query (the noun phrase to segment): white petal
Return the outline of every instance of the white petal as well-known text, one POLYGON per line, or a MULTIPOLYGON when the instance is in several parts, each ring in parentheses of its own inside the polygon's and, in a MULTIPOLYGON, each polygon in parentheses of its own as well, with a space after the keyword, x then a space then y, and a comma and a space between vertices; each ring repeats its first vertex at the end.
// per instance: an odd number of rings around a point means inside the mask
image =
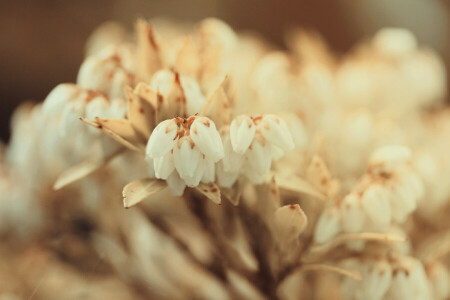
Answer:
POLYGON ((282 119, 277 116, 273 115, 265 115, 262 120, 258 127, 260 128, 263 135, 269 142, 274 144, 279 147, 284 151, 294 149, 294 143, 289 129, 286 123, 282 119))
POLYGON ((362 286, 363 292, 362 299, 378 300, 382 300, 387 291, 390 286, 392 277, 392 268, 388 262, 384 261, 377 261, 370 265, 366 265, 362 273, 363 279, 362 286))
POLYGON ((202 108, 206 101, 206 97, 202 94, 201 89, 198 83, 195 79, 185 75, 180 75, 180 82, 184 92, 186 96, 187 110, 187 115, 193 115, 201 112, 202 108))
POLYGON ((252 143, 247 152, 246 155, 249 164, 258 174, 266 174, 270 171, 271 161, 271 152, 270 145, 266 142, 264 146, 259 141, 255 139, 252 143))
POLYGON ((229 188, 233 186, 239 175, 239 172, 228 172, 224 170, 223 161, 219 161, 216 165, 216 171, 218 182, 221 187, 229 188))
POLYGON ((178 196, 182 196, 186 186, 185 182, 181 179, 176 171, 173 171, 171 175, 167 178, 167 183, 173 195, 178 196))
POLYGON ((205 117, 197 117, 191 126, 190 133, 192 139, 200 151, 215 162, 223 158, 224 152, 222 143, 219 132, 218 132, 214 123, 209 119, 205 117))
POLYGON ((177 132, 177 128, 176 123, 172 120, 165 120, 157 125, 153 131, 147 144, 146 151, 146 156, 153 158, 157 158, 162 156, 173 148, 176 142, 175 139, 177 132))
POLYGON ((271 144, 271 152, 273 160, 278 160, 284 156, 284 151, 280 148, 276 146, 273 144, 271 144))
POLYGON ((408 147, 400 146, 385 146, 376 150, 371 156, 369 160, 369 168, 375 171, 389 173, 395 168, 410 161, 411 157, 411 151, 408 147))
POLYGON ((323 212, 319 218, 316 227, 314 235, 314 241, 318 243, 323 243, 329 241, 341 231, 340 215, 338 210, 335 208, 329 208, 323 212))
POLYGON ((341 213, 342 217, 342 227, 345 232, 361 232, 364 222, 365 218, 365 214, 362 208, 359 196, 354 193, 351 193, 344 198, 340 208, 341 213))
POLYGON ((48 95, 44 101, 42 107, 42 112, 46 114, 53 114, 60 113, 68 102, 72 100, 75 95, 80 91, 78 87, 74 84, 60 84, 54 88, 48 95))
POLYGON ((195 147, 188 137, 184 137, 179 140, 177 144, 174 148, 173 155, 175 166, 181 178, 189 177, 193 177, 202 156, 200 152, 197 147, 195 147))
POLYGON ((199 185, 200 181, 202 178, 204 173, 205 167, 204 162, 203 164, 203 159, 201 158, 192 176, 186 176, 182 177, 188 187, 195 187, 199 185))
POLYGON ((222 135, 223 146, 224 150, 223 165, 224 171, 234 173, 239 173, 240 170, 244 161, 244 156, 233 151, 229 134, 224 134, 226 135, 222 135))
POLYGON ((175 166, 173 158, 173 154, 169 151, 163 156, 154 159, 154 165, 155 177, 158 178, 163 179, 167 179, 171 174, 175 168, 175 166))
POLYGON ((203 176, 201 180, 204 183, 209 183, 214 181, 215 179, 215 163, 211 160, 207 158, 206 157, 203 161, 204 165, 204 171, 203 176))
POLYGON ((390 224, 391 220, 391 209, 389 199, 389 193, 385 187, 380 186, 375 183, 367 188, 362 197, 362 205, 364 210, 368 216, 375 224, 380 225, 386 225, 390 224))
POLYGON ((234 151, 240 154, 244 154, 247 150, 251 143, 255 135, 256 128, 251 118, 245 115, 237 116, 231 123, 230 128, 230 133, 231 143, 234 151))
POLYGON ((390 203, 392 211, 393 219, 397 222, 403 222, 409 214, 415 210, 417 206, 417 199, 415 194, 411 187, 403 182, 393 182, 393 186, 391 188, 391 196, 390 203))
POLYGON ((265 180, 265 175, 268 173, 262 173, 256 170, 250 165, 247 163, 245 163, 242 169, 243 171, 243 173, 252 184, 263 184, 265 180))
POLYGON ((149 176, 150 178, 154 178, 155 176, 154 160, 151 158, 147 157, 146 159, 145 157, 145 161, 146 161, 148 166, 149 176))
POLYGON ((86 106, 85 113, 85 118, 89 119, 90 120, 94 120, 96 116, 97 117, 105 117, 104 111, 105 112, 106 112, 109 106, 107 101, 106 98, 102 97, 95 97, 95 98, 88 102, 86 106))

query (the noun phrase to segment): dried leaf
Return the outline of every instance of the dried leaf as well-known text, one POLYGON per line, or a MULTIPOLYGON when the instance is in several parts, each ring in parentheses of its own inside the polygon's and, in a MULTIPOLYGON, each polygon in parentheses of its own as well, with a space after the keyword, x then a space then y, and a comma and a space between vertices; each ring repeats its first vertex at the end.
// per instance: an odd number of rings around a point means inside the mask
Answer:
POLYGON ((187 74, 195 78, 198 76, 200 67, 200 59, 198 51, 194 46, 190 37, 186 36, 184 39, 183 44, 177 54, 174 65, 174 69, 183 74, 187 74))
POLYGON ((151 103, 146 101, 142 98, 137 95, 130 87, 125 87, 125 91, 128 99, 128 119, 130 120, 131 124, 138 134, 140 134, 144 139, 148 139, 150 136, 152 131, 155 126, 155 108, 151 104, 151 103))
POLYGON ((219 187, 214 183, 200 183, 196 188, 197 190, 205 196, 216 204, 221 204, 221 195, 219 187))
POLYGON ((116 141, 131 150, 144 154, 145 152, 144 148, 142 145, 138 144, 133 144, 108 128, 104 127, 99 123, 95 121, 88 120, 83 118, 80 118, 80 120, 87 124, 99 129, 116 141))
POLYGON ((58 190, 89 175, 109 163, 113 159, 122 153, 123 153, 124 149, 122 148, 108 156, 99 158, 95 160, 90 159, 83 162, 70 168, 59 175, 53 186, 53 190, 58 190))
POLYGON ((123 203, 125 208, 131 207, 137 204, 143 200, 160 191, 167 187, 167 183, 164 180, 146 178, 145 179, 137 180, 130 183, 125 186, 123 190, 123 203))
POLYGON ((314 155, 311 162, 308 167, 306 172, 308 181, 312 183, 315 187, 319 188, 322 192, 326 192, 331 180, 331 176, 329 171, 323 160, 318 155, 314 155))
POLYGON ((113 119, 96 117, 95 120, 97 123, 108 129, 133 144, 137 144, 141 143, 145 144, 146 141, 144 140, 138 135, 128 119, 113 119))
POLYGON ((362 277, 361 275, 358 271, 350 269, 347 269, 335 266, 323 264, 309 264, 301 267, 300 269, 302 272, 311 271, 325 271, 332 272, 346 276, 358 281, 362 281, 362 277))
POLYGON ((283 206, 277 209, 275 213, 275 224, 278 236, 281 240, 287 241, 291 241, 297 239, 304 230, 307 224, 307 218, 305 214, 298 204, 290 205, 283 206))
POLYGON ((179 73, 175 72, 174 81, 168 94, 164 99, 163 103, 163 107, 162 118, 165 119, 172 118, 176 116, 187 117, 187 112, 186 97, 183 88, 181 84, 180 77, 179 73))
POLYGON ((325 196, 314 188, 310 183, 303 179, 297 176, 293 175, 292 176, 286 177, 281 176, 277 177, 278 186, 282 189, 288 191, 298 193, 306 194, 317 198, 323 200, 325 199, 325 196))
POLYGON ((242 192, 242 186, 238 183, 237 183, 231 188, 221 188, 221 192, 225 197, 232 205, 237 206, 239 205, 240 199, 242 192))
POLYGON ((134 92, 137 96, 146 101, 156 110, 158 107, 158 99, 156 91, 150 88, 148 84, 141 82, 135 87, 134 92))
POLYGON ((215 121, 216 125, 220 128, 221 126, 229 124, 231 120, 231 113, 230 108, 231 104, 225 91, 224 86, 228 85, 229 77, 227 76, 222 82, 219 86, 209 97, 202 109, 201 115, 209 117, 215 121))
POLYGON ((137 61, 139 62, 137 65, 137 73, 139 78, 143 81, 149 82, 152 76, 155 72, 163 67, 163 60, 161 54, 161 45, 156 36, 152 25, 141 19, 136 22, 137 42, 137 61))

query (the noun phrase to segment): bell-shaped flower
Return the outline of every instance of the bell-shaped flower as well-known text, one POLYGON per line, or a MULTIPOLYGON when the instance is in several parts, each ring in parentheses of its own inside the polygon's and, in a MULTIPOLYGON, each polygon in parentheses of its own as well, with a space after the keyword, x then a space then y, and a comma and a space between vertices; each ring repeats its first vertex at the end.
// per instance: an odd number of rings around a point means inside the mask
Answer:
POLYGON ((186 119, 179 117, 161 122, 153 131, 147 144, 146 153, 146 157, 148 161, 153 160, 155 177, 166 180, 173 193, 181 196, 186 186, 193 187, 198 186, 200 182, 206 183, 213 182, 215 178, 215 165, 224 155, 224 151, 222 141, 213 121, 205 117, 192 116, 186 119))

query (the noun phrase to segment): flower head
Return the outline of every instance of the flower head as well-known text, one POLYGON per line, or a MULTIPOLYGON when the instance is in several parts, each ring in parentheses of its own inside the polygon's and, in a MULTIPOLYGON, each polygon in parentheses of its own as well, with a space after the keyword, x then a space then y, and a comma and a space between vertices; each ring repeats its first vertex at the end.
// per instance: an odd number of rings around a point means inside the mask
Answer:
POLYGON ((146 153, 147 159, 153 160, 155 175, 158 178, 167 180, 169 185, 174 193, 179 194, 183 192, 185 186, 195 187, 201 182, 207 183, 215 180, 215 163, 224 157, 224 151, 221 139, 213 121, 206 117, 202 117, 195 115, 186 119, 179 117, 164 121, 157 125, 152 134, 147 144, 146 153), (170 180, 168 179, 178 176, 181 180, 170 180), (183 186, 181 189, 179 185, 183 186))

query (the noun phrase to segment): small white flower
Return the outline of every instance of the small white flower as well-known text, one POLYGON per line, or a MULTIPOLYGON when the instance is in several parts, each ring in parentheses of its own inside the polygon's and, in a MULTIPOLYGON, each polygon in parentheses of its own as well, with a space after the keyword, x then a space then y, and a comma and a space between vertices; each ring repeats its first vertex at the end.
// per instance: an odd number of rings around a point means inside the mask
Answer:
POLYGON ((409 148, 402 146, 384 146, 384 147, 377 149, 371 156, 369 160, 369 168, 375 172, 380 173, 388 173, 400 165, 404 164, 410 161, 412 156, 411 151, 409 148))
POLYGON ((365 264, 362 270, 362 274, 363 279, 360 293, 358 299, 363 300, 381 300, 384 296, 389 288, 391 284, 392 276, 392 266, 386 261, 382 260, 380 261, 376 261, 371 264, 365 264))
POLYGON ((186 75, 178 74, 170 70, 164 69, 155 73, 151 79, 150 86, 154 91, 158 91, 164 98, 167 98, 177 79, 183 90, 186 99, 186 111, 187 115, 193 115, 200 112, 202 108, 206 101, 206 98, 203 94, 201 90, 199 85, 195 79, 186 75))
POLYGON ((268 114, 264 115, 258 127, 260 128, 263 136, 271 143, 277 146, 285 151, 294 149, 294 145, 293 140, 288 127, 286 123, 282 119, 275 115, 268 114))
POLYGON ((214 123, 209 119, 205 117, 196 117, 191 126, 191 138, 196 144, 200 151, 211 158, 215 162, 223 158, 224 154, 222 143, 220 136, 218 133, 214 123))
POLYGON ((318 243, 323 243, 328 241, 341 232, 341 216, 338 210, 334 207, 330 207, 323 212, 319 218, 315 229, 314 236, 314 241, 318 243))
POLYGON ((386 188, 383 187, 376 184, 373 184, 365 191, 362 197, 362 206, 364 210, 373 223, 380 225, 386 225, 390 224, 392 216, 390 204, 389 193, 386 188))
POLYGON ((153 160, 155 177, 166 180, 173 193, 177 195, 182 194, 186 185, 190 187, 195 187, 201 182, 207 183, 215 180, 215 163, 224 157, 224 150, 220 136, 213 122, 209 119, 205 117, 192 116, 187 119, 177 118, 163 121, 155 128, 151 135, 147 144, 146 153, 147 160, 153 160))
POLYGON ((80 68, 77 79, 77 84, 82 88, 100 91, 106 94, 111 98, 122 97, 124 96, 123 87, 134 85, 135 78, 134 73, 134 58, 132 53, 130 47, 124 46, 120 47, 115 46, 111 47, 107 47, 95 55, 86 58, 80 68))
POLYGON ((340 207, 340 211, 342 216, 342 227, 345 232, 360 232, 363 228, 365 221, 365 215, 361 205, 361 201, 359 196, 355 193, 351 193, 344 197, 340 207))
POLYGON ((256 127, 252 120, 248 115, 242 115, 237 117, 231 122, 230 129, 230 137, 232 146, 234 151, 239 154, 244 154, 249 147, 255 135, 256 127))
POLYGON ((229 128, 223 129, 222 138, 225 150, 223 162, 220 168, 219 174, 219 183, 230 187, 238 177, 240 171, 254 184, 261 184, 264 180, 266 174, 269 173, 273 159, 278 159, 285 155, 285 151, 293 149, 294 145, 290 131, 285 122, 277 116, 273 115, 263 115, 253 118, 246 115, 240 115, 232 121, 229 128))

